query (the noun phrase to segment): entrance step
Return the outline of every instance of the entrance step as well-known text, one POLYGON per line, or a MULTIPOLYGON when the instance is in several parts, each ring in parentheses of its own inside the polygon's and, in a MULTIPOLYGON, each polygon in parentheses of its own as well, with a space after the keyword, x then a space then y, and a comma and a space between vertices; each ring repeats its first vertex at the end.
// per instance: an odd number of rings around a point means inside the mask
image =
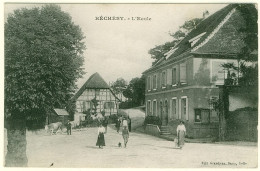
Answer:
POLYGON ((170 135, 171 134, 169 130, 169 127, 167 126, 161 126, 160 130, 160 134, 163 135, 170 135))

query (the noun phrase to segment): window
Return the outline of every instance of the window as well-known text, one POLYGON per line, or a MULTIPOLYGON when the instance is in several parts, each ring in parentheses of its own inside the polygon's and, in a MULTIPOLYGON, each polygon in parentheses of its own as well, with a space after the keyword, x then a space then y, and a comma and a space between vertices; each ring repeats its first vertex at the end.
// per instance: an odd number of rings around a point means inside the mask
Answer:
POLYGON ((181 119, 185 119, 188 120, 188 98, 186 96, 182 96, 184 97, 181 97, 181 119))
POLYGON ((150 82, 150 76, 148 76, 147 81, 147 89, 150 90, 151 89, 150 85, 151 87, 150 82))
POLYGON ((176 85, 177 83, 177 68, 173 68, 172 71, 172 85, 176 85))
POLYGON ((149 115, 151 112, 151 101, 149 99, 147 102, 147 114, 149 115))
POLYGON ((195 109, 195 122, 198 123, 209 123, 210 121, 210 110, 208 109, 203 109, 197 108, 199 109, 195 109))
POLYGON ((161 80, 162 85, 162 88, 165 88, 166 86, 166 71, 164 71, 163 70, 161 79, 162 81, 161 80))
POLYGON ((187 82, 186 77, 186 63, 182 63, 181 65, 180 63, 180 82, 182 83, 186 83, 187 82))
POLYGON ((83 101, 83 111, 87 111, 87 110, 92 108, 92 104, 91 101, 83 101))
POLYGON ((153 115, 156 116, 157 107, 157 103, 155 99, 153 102, 153 115))
POLYGON ((173 119, 177 119, 178 118, 177 113, 177 98, 172 98, 171 109, 172 117, 173 119))
POLYGON ((104 105, 104 109, 114 109, 115 107, 115 106, 114 102, 105 102, 104 105))
POLYGON ((157 88, 157 78, 156 73, 153 77, 153 89, 156 90, 157 88))

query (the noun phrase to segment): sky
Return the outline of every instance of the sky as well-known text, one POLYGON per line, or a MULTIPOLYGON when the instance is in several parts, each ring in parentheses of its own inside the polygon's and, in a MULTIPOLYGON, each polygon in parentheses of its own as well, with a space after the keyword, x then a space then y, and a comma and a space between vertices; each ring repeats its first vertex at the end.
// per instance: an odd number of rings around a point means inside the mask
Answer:
MULTIPOLYGON (((153 61, 148 53, 149 49, 153 48, 157 45, 160 45, 172 40, 172 38, 169 34, 169 32, 175 32, 186 21, 194 18, 201 17, 204 11, 208 10, 211 15, 228 4, 59 4, 62 10, 70 14, 74 23, 80 26, 86 38, 84 40, 87 49, 84 52, 84 69, 86 73, 82 78, 78 80, 77 84, 79 88, 84 84, 91 75, 97 72, 101 75, 108 84, 114 81, 118 78, 124 78, 128 83, 132 78, 141 77, 142 73, 151 66, 153 61), (96 20, 97 16, 100 19, 101 15, 103 17, 124 17, 125 20, 96 20), (150 18, 150 20, 132 20, 132 17, 135 17, 150 18)), ((13 4, 5 4, 5 18, 16 9, 24 7, 29 8, 41 6, 38 4, 13 4)))

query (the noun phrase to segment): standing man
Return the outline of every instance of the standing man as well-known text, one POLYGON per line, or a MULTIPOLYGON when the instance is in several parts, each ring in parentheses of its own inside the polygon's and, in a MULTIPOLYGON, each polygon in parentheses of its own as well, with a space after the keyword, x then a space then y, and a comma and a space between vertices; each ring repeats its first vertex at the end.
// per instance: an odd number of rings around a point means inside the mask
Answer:
POLYGON ((129 133, 130 131, 131 133, 131 120, 129 116, 128 116, 127 120, 129 133))
POLYGON ((103 123, 102 123, 105 129, 105 133, 107 133, 107 132, 108 118, 105 116, 104 115, 103 123))
POLYGON ((71 124, 69 120, 68 119, 67 128, 67 135, 71 135, 71 124))
POLYGON ((115 124, 117 131, 118 134, 119 132, 121 122, 119 116, 116 121, 116 126, 115 124))

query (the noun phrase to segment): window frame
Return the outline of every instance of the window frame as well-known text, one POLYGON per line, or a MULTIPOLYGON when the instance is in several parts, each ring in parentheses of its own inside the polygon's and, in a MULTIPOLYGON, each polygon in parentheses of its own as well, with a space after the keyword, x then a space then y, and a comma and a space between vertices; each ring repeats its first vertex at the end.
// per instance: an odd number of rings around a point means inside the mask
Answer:
POLYGON ((147 100, 147 114, 148 116, 151 112, 151 100, 147 100))
POLYGON ((162 70, 161 84, 162 89, 165 89, 167 85, 167 79, 166 81, 167 77, 166 73, 167 74, 166 70, 165 69, 163 72, 162 70))
POLYGON ((210 109, 202 108, 195 108, 194 111, 194 123, 201 124, 210 124, 210 109), (203 121, 202 116, 203 118, 202 114, 202 111, 207 111, 208 113, 208 119, 209 117, 208 122, 201 122, 203 121), (199 110, 200 120, 201 121, 196 121, 196 110, 199 110))
POLYGON ((186 99, 185 102, 186 102, 185 111, 185 119, 188 120, 189 120, 188 106, 188 97, 186 96, 182 96, 181 99, 181 117, 182 115, 183 108, 182 105, 182 100, 185 99, 186 99))
POLYGON ((153 90, 157 90, 157 74, 154 74, 153 77, 152 86, 153 84, 153 90), (154 78, 155 80, 155 86, 154 83, 154 78))
POLYGON ((157 100, 155 99, 151 102, 153 102, 152 105, 152 115, 155 116, 156 116, 157 110, 157 100), (154 101, 155 102, 155 106, 156 108, 154 112, 154 101), (154 113, 155 111, 155 115, 154 113))
POLYGON ((171 100, 171 119, 178 119, 178 101, 177 97, 172 97, 171 100), (175 113, 174 115, 173 112, 173 101, 175 101, 175 113), (174 116, 175 115, 175 118, 174 116))
POLYGON ((176 66, 172 68, 172 87, 176 87, 178 82, 177 79, 177 66, 176 66), (173 77, 175 77, 175 83, 174 85, 173 83, 173 79, 174 81, 173 77), (173 72, 175 68, 175 76, 174 76, 173 72))
POLYGON ((183 85, 187 84, 187 62, 185 61, 186 62, 180 63, 180 77, 179 81, 181 85, 183 85), (185 80, 183 83, 182 80, 182 65, 185 65, 185 80))

